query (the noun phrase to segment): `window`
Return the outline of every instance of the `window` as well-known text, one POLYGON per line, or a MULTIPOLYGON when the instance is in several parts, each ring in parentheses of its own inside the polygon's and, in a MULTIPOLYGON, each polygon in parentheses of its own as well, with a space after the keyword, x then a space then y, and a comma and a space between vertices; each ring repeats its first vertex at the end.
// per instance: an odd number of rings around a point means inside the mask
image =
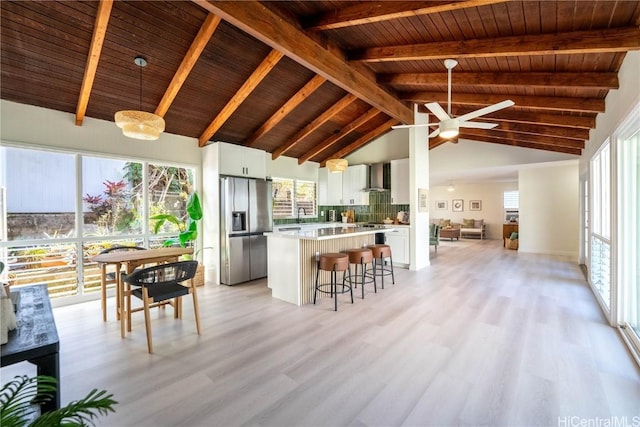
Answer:
POLYGON ((610 312, 611 302, 611 269, 610 226, 610 214, 611 210, 610 201, 610 145, 608 139, 591 160, 591 190, 591 227, 590 283, 603 305, 606 312, 610 312))
POLYGON ((98 266, 89 259, 105 248, 114 245, 128 245, 159 247, 168 238, 176 235, 178 230, 167 228, 161 236, 153 234, 150 222, 146 218, 158 212, 170 212, 179 217, 185 214, 185 203, 194 186, 195 169, 168 165, 161 165, 112 158, 8 146, 0 148, 0 198, 2 202, 0 206, 0 260, 6 264, 9 282, 16 286, 47 282, 50 295, 56 297, 95 293, 100 290, 100 272, 98 266))
POLYGON ((614 138, 617 150, 617 242, 616 246, 617 250, 617 283, 620 306, 618 323, 625 326, 624 333, 629 338, 628 342, 634 346, 636 354, 640 354, 640 181, 640 104, 622 125, 620 131, 614 138))
POLYGON ((504 209, 511 209, 515 210, 519 209, 519 192, 517 191, 505 191, 503 194, 503 203, 504 209))
POLYGON ((300 217, 316 217, 316 186, 315 182, 280 178, 273 178, 273 218, 290 218, 298 216, 298 211, 300 208, 300 217))

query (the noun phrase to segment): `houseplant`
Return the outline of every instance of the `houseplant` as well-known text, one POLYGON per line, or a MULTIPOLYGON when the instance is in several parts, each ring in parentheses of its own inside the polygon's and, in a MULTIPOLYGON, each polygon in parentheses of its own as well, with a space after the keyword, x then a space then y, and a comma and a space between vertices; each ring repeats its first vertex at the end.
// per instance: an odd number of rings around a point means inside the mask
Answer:
POLYGON ((112 399, 113 395, 108 393, 104 390, 100 391, 94 389, 83 398, 79 400, 71 402, 65 406, 55 410, 43 413, 36 417, 37 408, 35 404, 51 400, 56 390, 56 379, 48 376, 42 376, 30 377, 25 375, 16 377, 11 381, 5 384, 0 391, 0 425, 5 426, 20 427, 29 425, 30 427, 49 426, 84 426, 93 425, 93 419, 99 415, 106 415, 110 412, 115 412, 113 406, 118 403, 112 399))
MULTIPOLYGON (((197 222, 201 220, 203 216, 202 206, 199 199, 197 192, 192 192, 187 200, 185 217, 179 218, 172 214, 166 213, 157 214, 150 217, 150 219, 155 221, 154 228, 154 233, 157 234, 165 223, 169 222, 176 225, 179 231, 178 239, 171 238, 166 240, 163 244, 164 247, 173 246, 178 244, 182 247, 187 247, 189 242, 195 242, 198 237, 198 229, 197 222)), ((194 283, 199 286, 204 284, 204 266, 200 264, 194 278, 194 283)), ((194 253, 195 258, 199 251, 199 250, 194 253)))

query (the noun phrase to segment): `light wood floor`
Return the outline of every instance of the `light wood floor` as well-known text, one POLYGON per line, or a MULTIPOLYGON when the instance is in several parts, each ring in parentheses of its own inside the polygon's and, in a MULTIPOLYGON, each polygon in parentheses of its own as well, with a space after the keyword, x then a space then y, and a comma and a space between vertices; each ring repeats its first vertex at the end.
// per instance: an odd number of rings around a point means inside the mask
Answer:
MULTIPOLYGON (((431 267, 417 273, 396 268, 396 284, 374 294, 370 288, 362 301, 359 288, 352 306, 343 295, 336 314, 329 298, 316 305, 298 307, 272 299, 264 280, 233 287, 209 285, 199 289, 203 334, 197 337, 189 298, 185 298, 183 321, 173 320, 171 309, 154 311, 154 355, 147 354, 142 313, 134 313, 133 332, 123 340, 111 309, 109 322, 102 323, 99 301, 54 309, 61 342, 62 402, 82 397, 93 388, 108 389, 119 402, 116 413, 98 421, 102 426, 384 426, 406 425, 571 426, 597 419, 638 422, 640 414, 640 373, 616 330, 607 325, 577 265, 564 258, 520 253, 503 249, 500 241, 464 240, 441 245, 436 256, 431 248, 431 267)), ((28 365, 2 369, 3 382, 28 365)))

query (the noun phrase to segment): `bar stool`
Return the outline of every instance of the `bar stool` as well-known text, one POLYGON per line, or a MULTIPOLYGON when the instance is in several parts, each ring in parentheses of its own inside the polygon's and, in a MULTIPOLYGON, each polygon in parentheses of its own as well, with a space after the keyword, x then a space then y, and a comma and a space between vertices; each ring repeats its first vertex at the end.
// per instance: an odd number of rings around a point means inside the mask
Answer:
POLYGON ((390 246, 385 244, 376 244, 369 246, 374 258, 373 265, 373 277, 381 277, 382 289, 384 289, 384 276, 391 275, 392 279, 392 283, 395 284, 395 280, 393 266, 392 255, 390 246), (390 267, 385 267, 385 261, 388 257, 390 263, 390 267))
POLYGON ((364 287, 365 283, 374 283, 374 292, 377 293, 376 277, 373 275, 367 274, 367 264, 371 264, 372 269, 374 260, 372 249, 366 248, 360 248, 347 250, 346 252, 349 258, 349 273, 347 281, 353 286, 357 288, 358 278, 358 266, 361 266, 361 277, 362 299, 364 299, 364 287), (351 273, 351 264, 355 264, 355 280, 351 273))
POLYGON ((319 255, 314 292, 314 305, 316 302, 316 296, 317 292, 328 293, 334 298, 334 310, 337 311, 337 293, 343 293, 350 292, 352 305, 354 301, 353 298, 352 286, 345 283, 346 272, 349 268, 349 258, 347 254, 341 253, 327 253, 319 255), (319 275, 321 270, 330 272, 331 280, 329 284, 319 284, 319 275), (343 272, 343 278, 341 286, 341 291, 338 291, 337 274, 338 270, 343 272), (325 290, 328 286, 329 291, 325 290))

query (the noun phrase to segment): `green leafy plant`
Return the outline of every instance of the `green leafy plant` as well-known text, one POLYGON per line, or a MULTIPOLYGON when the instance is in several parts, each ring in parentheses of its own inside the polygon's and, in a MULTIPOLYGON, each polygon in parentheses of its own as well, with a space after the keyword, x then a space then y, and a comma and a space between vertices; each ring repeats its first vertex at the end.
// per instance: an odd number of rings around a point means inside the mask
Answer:
POLYGON ((157 234, 158 232, 167 221, 176 225, 179 230, 178 240, 174 239, 169 239, 164 242, 162 246, 171 246, 178 244, 182 247, 186 247, 188 242, 196 241, 198 233, 197 221, 201 220, 203 216, 202 207, 197 192, 192 192, 189 197, 186 206, 186 214, 185 218, 179 218, 172 214, 166 214, 166 213, 154 215, 149 219, 156 221, 154 225, 154 233, 157 234))
POLYGON ((0 424, 4 427, 21 427, 25 426, 36 427, 67 426, 87 426, 94 425, 93 420, 99 415, 106 415, 110 412, 115 412, 113 406, 118 403, 112 399, 113 395, 108 393, 104 390, 100 391, 94 389, 85 397, 58 409, 44 413, 33 419, 37 409, 34 405, 49 401, 53 398, 57 386, 56 379, 48 376, 29 377, 25 375, 16 377, 11 381, 4 385, 0 393, 0 424))

